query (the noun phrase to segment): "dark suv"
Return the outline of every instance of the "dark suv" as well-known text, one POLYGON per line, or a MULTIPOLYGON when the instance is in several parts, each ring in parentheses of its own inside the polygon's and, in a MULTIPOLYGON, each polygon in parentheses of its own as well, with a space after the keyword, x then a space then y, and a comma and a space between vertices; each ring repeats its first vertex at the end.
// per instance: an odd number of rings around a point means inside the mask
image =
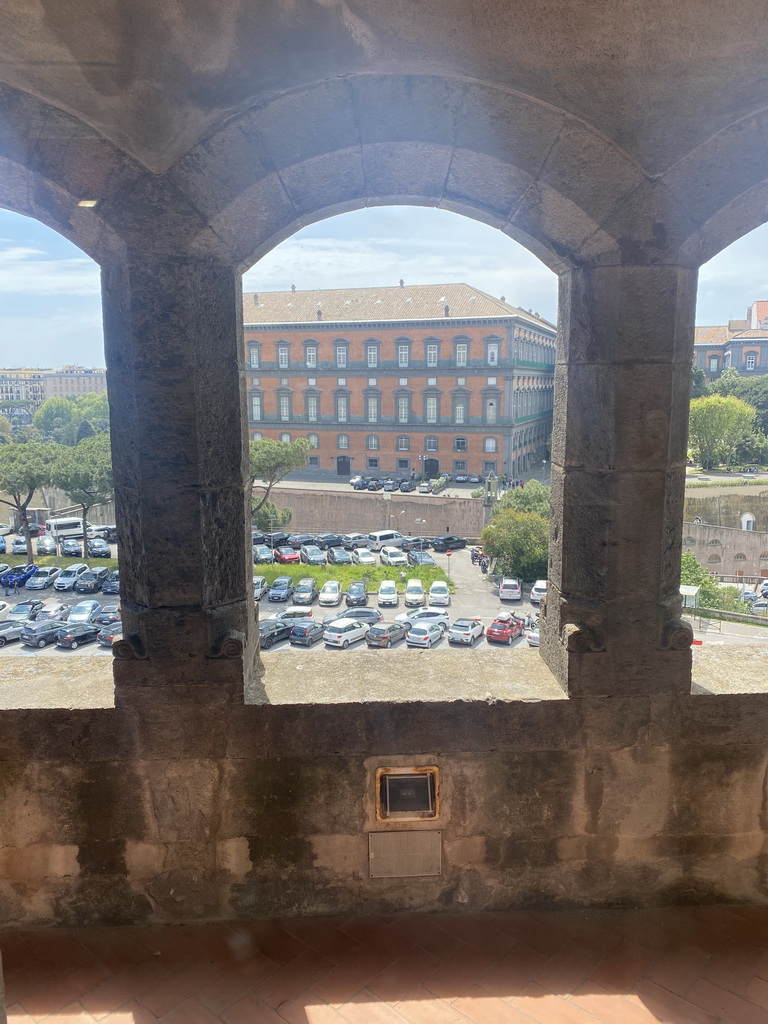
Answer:
POLYGON ((433 550, 440 552, 465 548, 467 543, 465 539, 452 535, 445 535, 434 538, 432 544, 433 550))
POLYGON ((49 644, 55 643, 56 633, 68 625, 64 620, 45 620, 41 622, 31 621, 25 623, 20 639, 21 644, 42 649, 49 644))

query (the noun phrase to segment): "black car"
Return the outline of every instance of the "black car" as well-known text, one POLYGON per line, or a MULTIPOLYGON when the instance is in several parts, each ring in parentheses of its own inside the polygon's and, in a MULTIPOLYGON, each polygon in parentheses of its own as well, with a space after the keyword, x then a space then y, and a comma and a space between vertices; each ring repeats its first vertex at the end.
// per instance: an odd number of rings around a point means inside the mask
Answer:
POLYGON ((291 535, 280 531, 279 531, 265 535, 264 543, 273 549, 278 547, 287 545, 291 535))
POLYGON ((103 646, 110 647, 117 640, 122 639, 122 626, 120 622, 116 622, 111 625, 100 629, 97 639, 98 643, 103 646))
POLYGON ((345 548, 338 546, 340 547, 332 547, 327 550, 327 561, 329 565, 347 565, 352 564, 351 554, 345 548))
POLYGON ((293 626, 293 622, 286 620, 268 620, 259 623, 260 647, 265 650, 268 649, 275 643, 290 636, 293 626))
POLYGON ((289 637, 289 641, 291 645, 300 645, 311 647, 313 643, 322 641, 325 628, 320 622, 309 622, 303 621, 293 625, 289 637))
POLYGON ((349 607, 365 606, 368 602, 368 597, 366 587, 364 583, 360 581, 356 581, 349 585, 346 596, 346 605, 349 607))
POLYGON ((74 538, 66 538, 61 541, 61 552, 62 556, 82 557, 82 545, 80 541, 74 538))
POLYGON ((324 550, 335 547, 340 547, 343 543, 341 535, 330 533, 325 533, 317 536, 314 541, 315 545, 324 550))
POLYGON ((403 624, 395 622, 396 623, 383 623, 374 625, 367 631, 365 639, 368 647, 390 647, 395 643, 405 638, 407 630, 403 624))
POLYGON ((287 601, 292 595, 294 591, 294 585, 291 577, 277 577, 273 582, 268 593, 268 600, 273 602, 282 601, 287 601))
POLYGON ((454 535, 444 535, 433 539, 432 546, 435 551, 441 552, 466 548, 467 543, 466 539, 458 537, 454 535))
POLYGON ((76 581, 73 587, 74 591, 80 593, 95 593, 100 590, 110 571, 108 567, 94 567, 81 574, 76 581))
POLYGON ((92 621, 101 628, 112 625, 121 621, 120 605, 105 605, 100 612, 92 621))
POLYGON ((119 570, 112 570, 102 584, 102 593, 115 595, 119 594, 119 570))
POLYGON ((401 549, 405 552, 413 550, 427 550, 431 545, 431 541, 423 537, 418 536, 416 537, 409 537, 402 542, 401 549))
POLYGON ((87 555, 91 557, 104 557, 109 558, 111 554, 111 550, 107 541, 102 538, 96 537, 87 540, 87 555))
POLYGON ((66 626, 66 622, 62 620, 45 620, 41 621, 29 621, 25 623, 20 638, 21 644, 42 649, 49 644, 55 643, 57 633, 66 626))
POLYGON ((252 528, 252 545, 254 546, 265 543, 267 535, 260 531, 252 528))
POLYGON ((294 534, 289 536, 287 543, 290 546, 294 548, 294 550, 299 550, 302 546, 314 544, 315 540, 314 535, 306 534, 294 534))
POLYGON ((399 488, 401 492, 410 492, 416 489, 417 485, 415 481, 408 480, 404 480, 400 482, 399 488))
POLYGON ((55 642, 58 647, 75 650, 83 644, 96 641, 101 627, 93 624, 79 623, 81 624, 69 624, 61 628, 55 635, 55 642))
POLYGON ((374 479, 368 482, 367 487, 367 491, 377 491, 383 489, 383 484, 380 480, 374 479))

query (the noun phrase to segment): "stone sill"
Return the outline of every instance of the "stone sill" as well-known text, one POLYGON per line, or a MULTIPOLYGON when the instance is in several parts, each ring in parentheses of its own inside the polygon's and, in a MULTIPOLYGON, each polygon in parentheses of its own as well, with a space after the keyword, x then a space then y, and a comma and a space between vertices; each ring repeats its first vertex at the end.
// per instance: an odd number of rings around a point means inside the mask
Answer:
MULTIPOLYGON (((266 675, 249 688, 248 704, 268 703, 272 705, 439 702, 538 702, 568 699, 535 649, 522 648, 514 651, 487 648, 480 650, 419 650, 276 653, 262 654, 266 675)), ((4 657, 0 697, 0 709, 82 709, 114 707, 114 695, 110 657, 102 656, 65 657, 41 654, 32 657, 4 657)), ((768 693, 768 662, 765 645, 745 645, 693 649, 693 695, 768 693)))

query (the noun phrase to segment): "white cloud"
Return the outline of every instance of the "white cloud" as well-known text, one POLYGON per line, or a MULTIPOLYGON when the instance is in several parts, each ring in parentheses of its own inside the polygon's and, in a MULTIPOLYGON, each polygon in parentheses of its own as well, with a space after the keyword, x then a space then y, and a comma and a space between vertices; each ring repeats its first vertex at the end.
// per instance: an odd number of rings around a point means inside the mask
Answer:
POLYGON ((0 249, 0 293, 46 296, 53 295, 87 296, 100 294, 99 267, 88 258, 48 259, 45 253, 38 249, 18 246, 0 249))

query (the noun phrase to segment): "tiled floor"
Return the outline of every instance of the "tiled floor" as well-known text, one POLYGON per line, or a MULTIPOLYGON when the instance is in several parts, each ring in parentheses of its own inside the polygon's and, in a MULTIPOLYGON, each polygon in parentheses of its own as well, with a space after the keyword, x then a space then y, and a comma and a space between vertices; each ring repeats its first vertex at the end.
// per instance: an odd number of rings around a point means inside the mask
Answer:
POLYGON ((0 935, 4 961, 9 1024, 43 1021, 70 1024, 99 1021, 109 1024, 314 1024, 611 1024, 768 1024, 768 908, 682 908, 644 911, 516 913, 376 919, 324 919, 187 926, 17 932, 0 935))

